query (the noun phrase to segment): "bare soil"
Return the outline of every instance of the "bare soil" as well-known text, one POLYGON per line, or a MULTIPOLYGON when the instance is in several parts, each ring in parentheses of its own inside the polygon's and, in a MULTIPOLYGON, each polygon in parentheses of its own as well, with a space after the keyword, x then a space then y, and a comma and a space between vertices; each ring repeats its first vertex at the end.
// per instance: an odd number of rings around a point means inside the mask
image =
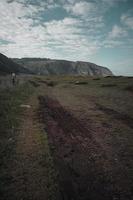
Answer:
POLYGON ((56 165, 59 171, 60 191, 62 195, 62 199, 69 200, 124 200, 132 200, 132 195, 130 179, 127 176, 126 170, 118 156, 113 154, 114 152, 111 145, 104 142, 104 136, 102 140, 102 134, 105 134, 106 131, 104 127, 99 127, 99 129, 93 127, 93 131, 91 126, 87 120, 82 121, 74 116, 71 112, 62 106, 57 100, 53 99, 48 96, 39 96, 40 106, 40 116, 42 120, 45 125, 46 130, 48 134, 49 141, 56 165))
POLYGON ((133 128, 133 118, 128 115, 121 113, 118 112, 112 109, 111 109, 99 104, 97 104, 97 108, 106 113, 110 115, 116 119, 120 120, 131 128, 133 128))

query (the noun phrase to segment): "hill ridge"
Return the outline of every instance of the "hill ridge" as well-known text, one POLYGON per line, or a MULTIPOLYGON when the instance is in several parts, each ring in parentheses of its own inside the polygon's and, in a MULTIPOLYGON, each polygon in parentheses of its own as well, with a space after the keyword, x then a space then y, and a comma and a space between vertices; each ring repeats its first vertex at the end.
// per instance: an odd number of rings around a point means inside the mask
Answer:
POLYGON ((76 61, 62 60, 46 58, 37 58, 33 57, 35 58, 13 58, 12 60, 17 63, 23 66, 29 70, 36 74, 45 75, 91 75, 91 76, 95 75, 104 76, 108 76, 108 75, 112 76, 114 74, 106 67, 100 66, 96 64, 90 62, 84 61, 76 61))
POLYGON ((12 72, 17 73, 22 73, 27 74, 31 73, 30 71, 22 66, 15 62, 11 59, 4 55, 5 54, 0 53, 0 75, 6 75, 4 74, 14 73, 12 72))

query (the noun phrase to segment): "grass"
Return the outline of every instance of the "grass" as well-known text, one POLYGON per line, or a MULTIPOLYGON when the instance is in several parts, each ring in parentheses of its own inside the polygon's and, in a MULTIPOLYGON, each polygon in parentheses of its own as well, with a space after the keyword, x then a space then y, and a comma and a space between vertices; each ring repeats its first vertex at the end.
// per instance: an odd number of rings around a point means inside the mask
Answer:
MULTIPOLYGON (((0 94, 0 151, 0 194, 1 198, 5 199, 9 198, 10 193, 12 193, 11 185, 13 184, 13 179, 11 171, 12 165, 14 158, 18 164, 19 160, 19 157, 17 157, 16 146, 20 134, 20 130, 23 118, 23 108, 19 105, 28 103, 30 96, 34 93, 36 97, 39 95, 39 83, 42 79, 38 77, 33 77, 32 79, 28 80, 23 84, 9 89, 1 89, 0 94)), ((57 180, 57 172, 56 172, 52 156, 51 155, 48 142, 47 135, 44 131, 43 128, 38 126, 38 122, 36 120, 37 129, 35 135, 37 143, 40 146, 41 150, 39 153, 39 158, 40 162, 39 165, 43 167, 44 173, 44 177, 40 177, 40 180, 44 179, 46 183, 47 192, 48 196, 48 200, 55 200, 59 192, 57 180)), ((16 169, 18 166, 16 163, 16 169)), ((11 196, 10 199, 14 199, 11 196)))
POLYGON ((100 86, 105 87, 114 87, 118 85, 116 84, 103 84, 100 86))
POLYGON ((41 77, 41 80, 45 81, 48 79, 52 82, 56 82, 57 84, 55 88, 53 86, 53 91, 55 91, 55 94, 60 88, 64 94, 64 96, 66 91, 72 100, 74 95, 78 96, 80 98, 86 96, 86 98, 94 97, 95 101, 100 104, 112 109, 116 110, 117 112, 124 113, 130 116, 130 117, 133 116, 132 96, 133 94, 132 92, 133 78, 125 77, 119 76, 121 77, 110 77, 112 76, 100 78, 98 77, 93 77, 85 76, 87 77, 79 76, 54 76, 50 77, 44 76, 45 77, 41 77))
POLYGON ((39 87, 41 85, 39 84, 35 81, 31 80, 29 80, 29 82, 32 86, 33 84, 33 87, 39 87))
MULTIPOLYGON (((98 79, 98 82, 96 76, 94 79, 93 77, 69 76, 70 77, 64 76, 66 77, 51 77, 51 81, 57 81, 58 83, 57 87, 53 88, 52 89, 53 92, 55 97, 59 100, 60 100, 63 105, 68 106, 69 106, 71 110, 84 108, 85 112, 87 111, 87 108, 89 102, 91 103, 98 104, 105 107, 108 110, 114 110, 114 113, 118 113, 123 116, 128 116, 129 118, 133 118, 133 106, 132 101, 133 95, 132 90, 133 80, 132 78, 124 77, 107 77, 98 79), (87 84, 79 84, 75 85, 76 81, 81 82, 89 83, 87 84)), ((97 122, 98 119, 103 122, 105 117, 105 121, 110 120, 112 120, 112 116, 110 114, 104 113, 102 117, 99 113, 96 113, 92 110, 88 110, 88 112, 92 114, 91 117, 94 117, 97 122)), ((121 124, 122 126, 122 122, 121 120, 121 124)))
POLYGON ((125 87, 125 90, 132 92, 133 92, 133 85, 129 85, 125 87))
POLYGON ((0 123, 0 129, 1 133, 6 131, 7 132, 8 130, 14 128, 12 127, 17 127, 17 126, 19 123, 19 119, 17 119, 17 117, 21 111, 20 105, 25 101, 32 92, 33 90, 32 86, 29 84, 26 83, 22 85, 12 89, 9 89, 1 90, 0 95, 0 123))
MULTIPOLYGON (((133 79, 126 77, 108 77, 104 78, 75 76, 43 76, 41 77, 34 77, 31 81, 12 89, 1 90, 0 93, 0 154, 0 193, 2 192, 5 185, 10 183, 11 177, 7 175, 5 169, 9 167, 10 156, 13 151, 15 144, 15 139, 20 122, 20 114, 22 111, 20 105, 27 101, 28 98, 34 89, 39 90, 38 84, 42 86, 42 93, 45 95, 49 95, 57 100, 73 114, 83 120, 85 119, 91 127, 94 125, 96 129, 104 125, 107 126, 107 132, 104 138, 104 142, 109 143, 112 148, 112 154, 115 158, 116 154, 125 168, 125 172, 130 178, 132 175, 132 168, 131 170, 132 162, 131 155, 133 151, 133 142, 132 129, 125 121, 133 118, 133 108, 132 99, 133 95, 132 91, 133 79), (119 116, 128 116, 127 119, 120 118, 119 116), (49 85, 46 83, 53 83, 49 85), (81 84, 75 84, 76 82, 81 84)), ((49 196, 49 200, 55 199, 55 195, 57 188, 57 176, 58 176, 54 167, 54 162, 50 152, 47 135, 43 130, 36 135, 39 143, 42 144, 41 164, 46 170, 48 175, 47 180, 47 188, 49 196)))
POLYGON ((43 130, 39 132, 38 132, 36 136, 38 141, 42 147, 42 153, 41 158, 42 156, 41 163, 39 163, 43 166, 46 171, 47 175, 48 176, 44 178, 47 179, 47 188, 48 200, 56 200, 58 192, 60 191, 58 191, 59 189, 57 183, 57 177, 58 175, 55 169, 54 162, 50 152, 50 150, 48 142, 47 133, 43 130))
MULTIPOLYGON (((74 77, 51 77, 50 81, 57 81, 58 83, 56 87, 50 88, 49 87, 45 88, 44 94, 49 96, 54 99, 57 99, 63 107, 65 107, 71 113, 78 118, 87 126, 89 130, 94 132, 94 139, 96 133, 96 141, 100 140, 100 142, 104 148, 109 147, 109 151, 108 149, 105 151, 111 160, 112 163, 108 165, 111 168, 114 180, 117 179, 117 169, 121 180, 120 182, 124 182, 124 178, 120 174, 126 174, 126 180, 128 183, 121 187, 127 187, 131 188, 133 182, 132 175, 133 175, 132 166, 133 139, 131 121, 133 118, 133 106, 132 101, 133 95, 130 91, 130 87, 133 83, 133 79, 126 77, 122 77, 114 78, 116 77, 101 78, 97 80, 97 78, 87 77, 74 77), (80 83, 84 82, 88 84, 74 84, 78 81, 80 83), (120 166, 120 168, 117 164, 116 166, 117 158, 120 166), (129 86, 129 90, 125 89, 129 86)), ((108 172, 109 180, 111 180, 111 173, 108 172)), ((77 168, 80 168, 80 165, 78 161, 77 168)), ((45 76, 43 80, 46 80, 45 76)), ((77 156, 80 157, 80 154, 77 156)), ((106 170, 108 171, 108 167, 106 170)))
POLYGON ((22 108, 19 108, 21 104, 27 101, 27 98, 31 95, 33 91, 33 87, 29 84, 27 83, 23 83, 25 84, 9 89, 1 89, 0 94, 0 194, 1 198, 4 192, 6 195, 6 187, 4 187, 10 184, 10 180, 13 178, 9 175, 9 171, 10 162, 14 153, 14 148, 16 143, 16 139, 17 131, 21 122, 20 115, 21 112, 22 114, 22 108))
POLYGON ((48 81, 50 82, 46 82, 47 86, 53 87, 56 86, 57 83, 53 81, 48 81))
POLYGON ((89 83, 86 81, 76 81, 75 84, 78 85, 85 85, 89 83))

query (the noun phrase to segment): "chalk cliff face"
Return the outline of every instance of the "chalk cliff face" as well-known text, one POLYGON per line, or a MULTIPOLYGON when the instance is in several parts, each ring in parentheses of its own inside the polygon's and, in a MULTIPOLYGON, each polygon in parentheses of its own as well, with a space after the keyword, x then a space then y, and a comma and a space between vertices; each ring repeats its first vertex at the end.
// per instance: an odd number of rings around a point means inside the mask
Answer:
POLYGON ((4 55, 0 53, 0 75, 2 75, 9 74, 14 72, 15 73, 23 73, 25 74, 30 73, 28 69, 27 69, 22 66, 21 66, 4 55))
POLYGON ((43 58, 24 58, 20 59, 14 59, 12 60, 19 64, 36 74, 43 75, 88 75, 92 76, 96 75, 101 76, 109 76, 113 75, 111 71, 109 69, 105 67, 99 66, 95 64, 87 62, 80 62, 82 61, 75 62, 63 60, 55 60, 43 58))
POLYGON ((95 64, 87 62, 80 62, 82 61, 75 62, 63 60, 55 60, 43 58, 25 58, 19 59, 17 58, 11 59, 2 54, 0 54, 0 74, 6 74, 14 72, 17 73, 31 74, 48 75, 86 75, 95 76, 93 75, 104 76, 113 75, 111 71, 107 68, 99 66, 95 64))

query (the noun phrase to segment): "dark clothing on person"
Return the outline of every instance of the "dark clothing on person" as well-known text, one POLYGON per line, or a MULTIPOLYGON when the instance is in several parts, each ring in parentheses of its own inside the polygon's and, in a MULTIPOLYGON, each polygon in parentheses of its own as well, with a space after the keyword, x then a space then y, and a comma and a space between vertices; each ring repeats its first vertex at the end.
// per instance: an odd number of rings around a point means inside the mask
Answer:
POLYGON ((16 81, 16 74, 14 73, 12 73, 12 84, 15 85, 16 81))

